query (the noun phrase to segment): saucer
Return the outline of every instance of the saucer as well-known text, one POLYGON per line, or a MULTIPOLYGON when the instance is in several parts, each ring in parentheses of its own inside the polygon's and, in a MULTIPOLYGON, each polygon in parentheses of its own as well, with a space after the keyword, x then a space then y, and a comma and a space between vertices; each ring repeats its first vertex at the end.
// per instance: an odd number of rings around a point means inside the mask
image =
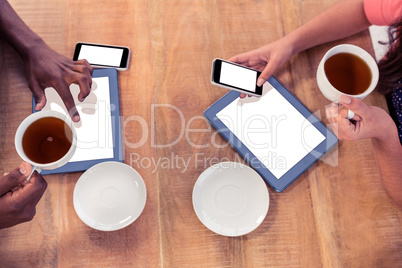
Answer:
POLYGON ((194 209, 199 219, 207 228, 216 233, 225 236, 239 236, 244 235, 256 229, 263 221, 268 212, 269 202, 269 196, 266 184, 256 171, 249 167, 243 164, 235 162, 223 162, 212 166, 207 169, 200 175, 195 184, 193 191, 193 203, 194 209))
POLYGON ((143 211, 146 201, 146 188, 143 180, 137 171, 125 164, 118 162, 103 162, 92 167, 83 173, 77 182, 74 190, 73 201, 75 210, 80 219, 89 226, 95 229, 103 231, 114 231, 126 227, 137 219, 143 211))

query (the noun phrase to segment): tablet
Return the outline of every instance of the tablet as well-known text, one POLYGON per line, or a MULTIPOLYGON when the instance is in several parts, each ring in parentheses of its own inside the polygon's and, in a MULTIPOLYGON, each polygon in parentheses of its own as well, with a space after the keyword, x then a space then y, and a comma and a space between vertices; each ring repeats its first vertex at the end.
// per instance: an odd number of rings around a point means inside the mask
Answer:
MULTIPOLYGON (((70 85, 70 89, 80 115, 81 121, 73 123, 77 134, 77 146, 76 151, 69 163, 61 167, 54 170, 42 170, 42 175, 86 170, 96 164, 106 161, 114 161, 123 162, 123 150, 121 132, 120 111, 118 87, 117 73, 117 69, 95 69, 93 72, 92 88, 90 93, 82 103, 78 101, 79 86, 75 84, 70 85)), ((67 111, 61 98, 54 88, 46 88, 45 93, 47 100, 45 107, 41 110, 54 110, 67 115, 67 111)), ((33 99, 33 112, 36 104, 33 99)))
POLYGON ((336 136, 311 113, 306 107, 272 76, 265 82, 263 96, 259 98, 249 98, 239 99, 240 93, 232 91, 224 96, 205 111, 204 115, 210 122, 228 141, 250 164, 278 193, 285 189, 338 142, 336 136))

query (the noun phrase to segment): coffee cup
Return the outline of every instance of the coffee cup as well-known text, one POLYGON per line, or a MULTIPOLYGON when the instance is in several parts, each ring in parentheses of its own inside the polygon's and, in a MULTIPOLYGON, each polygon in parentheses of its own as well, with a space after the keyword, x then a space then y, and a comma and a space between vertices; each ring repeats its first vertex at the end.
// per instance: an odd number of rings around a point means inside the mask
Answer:
POLYGON ((33 166, 31 175, 26 179, 28 180, 34 171, 50 170, 58 168, 69 162, 75 152, 77 142, 75 129, 69 116, 55 111, 48 110, 36 112, 30 115, 22 121, 17 129, 15 136, 15 144, 16 150, 19 155, 24 161, 29 163, 33 166))
MULTIPOLYGON (((325 97, 330 101, 339 103, 339 99, 341 95, 347 95, 362 100, 374 90, 378 82, 379 76, 379 72, 377 64, 373 57, 365 50, 357 46, 349 44, 341 44, 330 49, 324 56, 320 62, 317 71, 317 83, 320 90, 325 97)), ((353 112, 349 110, 348 115, 349 119, 353 118, 354 114, 353 112)))

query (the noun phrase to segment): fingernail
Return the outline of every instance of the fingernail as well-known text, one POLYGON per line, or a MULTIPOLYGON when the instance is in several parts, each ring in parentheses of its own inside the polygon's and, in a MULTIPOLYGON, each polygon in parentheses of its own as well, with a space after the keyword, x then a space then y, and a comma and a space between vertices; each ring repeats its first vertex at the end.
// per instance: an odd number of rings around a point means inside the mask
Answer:
POLYGON ((26 170, 24 166, 21 166, 19 170, 22 175, 25 175, 26 174, 26 170))
POLYGON ((261 78, 259 80, 258 78, 257 84, 258 86, 262 86, 264 84, 265 80, 261 78))
POLYGON ((340 102, 346 104, 350 104, 352 100, 351 97, 350 97, 346 95, 341 95, 340 98, 340 102))

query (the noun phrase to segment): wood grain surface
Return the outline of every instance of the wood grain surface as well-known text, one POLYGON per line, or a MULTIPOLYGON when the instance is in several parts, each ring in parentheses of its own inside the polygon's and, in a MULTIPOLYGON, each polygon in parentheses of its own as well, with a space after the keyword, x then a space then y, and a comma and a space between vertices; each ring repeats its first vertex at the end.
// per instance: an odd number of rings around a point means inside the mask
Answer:
MULTIPOLYGON (((261 225, 254 231, 244 236, 232 238, 218 235, 206 228, 198 219, 192 206, 192 190, 199 175, 208 167, 221 161, 244 161, 202 116, 204 110, 225 94, 226 90, 212 86, 210 82, 211 63, 214 58, 228 58, 233 55, 256 48, 282 37, 333 4, 336 0, 284 0, 253 1, 249 0, 119 0, 115 1, 65 0, 40 0, 34 1, 10 0, 11 4, 26 23, 57 51, 72 59, 75 44, 79 41, 129 46, 132 52, 129 69, 118 74, 125 163, 136 169, 144 179, 147 189, 147 202, 143 213, 133 224, 119 231, 103 232, 92 229, 81 222, 73 208, 73 190, 81 172, 45 176, 49 186, 38 205, 36 217, 30 222, 0 231, 0 267, 402 267, 402 214, 394 207, 381 184, 370 140, 351 142, 340 142, 332 152, 314 165, 281 194, 268 187, 270 198, 269 213, 261 225), (169 164, 155 169, 151 162, 165 159, 169 164)), ((10 46, 1 39, 0 44, 0 172, 10 171, 19 165, 20 161, 13 144, 14 134, 19 124, 31 111, 31 96, 25 77, 23 62, 10 46)), ((274 74, 288 89, 325 123, 324 107, 330 103, 319 92, 315 78, 316 69, 321 58, 330 47, 340 43, 351 43, 361 46, 373 54, 372 45, 367 31, 346 39, 316 47, 293 57, 287 65, 274 74)), ((386 108, 385 99, 375 91, 364 102, 386 108)))

